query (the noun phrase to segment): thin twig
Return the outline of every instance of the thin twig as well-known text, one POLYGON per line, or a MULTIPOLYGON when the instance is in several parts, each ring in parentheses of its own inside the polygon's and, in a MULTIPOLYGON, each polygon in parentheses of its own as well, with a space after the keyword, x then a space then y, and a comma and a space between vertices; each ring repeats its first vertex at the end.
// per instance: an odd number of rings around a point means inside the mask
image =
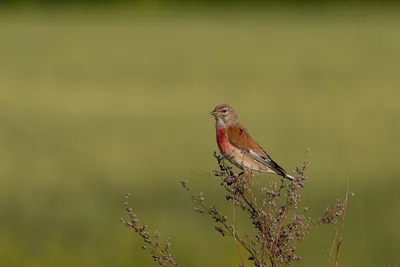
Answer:
POLYGON ((243 249, 238 239, 236 228, 236 213, 235 208, 236 210, 236 205, 232 205, 232 221, 233 235, 237 248, 240 260, 239 266, 244 266, 243 249))
POLYGON ((338 240, 337 245, 335 258, 335 262, 334 267, 337 267, 339 260, 339 250, 342 243, 343 237, 344 225, 346 213, 347 206, 349 193, 349 177, 347 181, 346 193, 344 201, 343 200, 344 207, 341 224, 341 228, 339 232, 338 240))

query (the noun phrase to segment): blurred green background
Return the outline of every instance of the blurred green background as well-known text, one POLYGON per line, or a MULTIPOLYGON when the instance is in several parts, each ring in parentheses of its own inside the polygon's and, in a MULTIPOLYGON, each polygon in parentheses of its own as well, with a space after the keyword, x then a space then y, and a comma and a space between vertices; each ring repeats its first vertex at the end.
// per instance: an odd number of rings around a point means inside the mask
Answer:
MULTIPOLYGON (((400 190, 398 154, 400 150, 400 18, 398 9, 391 7, 325 6, 301 8, 290 6, 253 8, 244 6, 230 9, 216 7, 164 8, 155 4, 148 8, 133 5, 77 6, 37 6, 25 1, 20 5, 0 7, 0 202, 0 266, 155 266, 150 256, 140 249, 141 240, 119 222, 124 215, 124 194, 131 192, 130 203, 142 222, 172 238, 171 253, 181 266, 238 266, 238 258, 234 242, 217 234, 210 219, 195 213, 188 195, 180 186, 180 180, 188 180, 194 191, 204 191, 207 202, 223 207, 230 213, 217 179, 208 175, 217 165, 211 153, 216 149, 213 118, 208 114, 218 103, 229 103, 235 108, 252 135, 281 166, 290 171, 307 159, 313 162, 308 170, 309 180, 301 200, 315 216, 321 215, 325 206, 344 196, 348 176, 356 195, 349 205, 339 266, 399 266, 400 230, 400 190), (312 152, 305 156, 306 147, 312 152)), ((304 258, 295 266, 325 266, 334 232, 328 228, 315 231, 299 247, 299 254, 304 258)), ((259 182, 265 186, 271 180, 280 180, 277 176, 262 174, 259 182)))

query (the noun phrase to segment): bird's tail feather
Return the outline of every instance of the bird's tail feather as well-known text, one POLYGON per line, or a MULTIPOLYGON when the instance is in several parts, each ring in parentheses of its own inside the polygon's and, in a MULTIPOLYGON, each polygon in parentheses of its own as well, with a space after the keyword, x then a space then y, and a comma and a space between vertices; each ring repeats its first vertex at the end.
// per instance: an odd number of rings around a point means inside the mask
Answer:
POLYGON ((289 180, 292 181, 294 180, 294 177, 285 173, 285 176, 284 177, 289 180))
MULTIPOLYGON (((285 173, 284 179, 285 178, 291 181, 294 181, 296 179, 294 177, 285 173)), ((297 183, 303 188, 304 188, 304 186, 301 182, 297 183)))

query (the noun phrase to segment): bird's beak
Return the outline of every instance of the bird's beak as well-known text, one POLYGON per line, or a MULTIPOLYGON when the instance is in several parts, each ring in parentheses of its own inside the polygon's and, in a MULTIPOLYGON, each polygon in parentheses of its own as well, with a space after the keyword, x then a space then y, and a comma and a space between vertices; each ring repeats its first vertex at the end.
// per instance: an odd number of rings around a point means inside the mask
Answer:
POLYGON ((217 114, 216 110, 213 110, 210 114, 210 115, 215 116, 217 114))

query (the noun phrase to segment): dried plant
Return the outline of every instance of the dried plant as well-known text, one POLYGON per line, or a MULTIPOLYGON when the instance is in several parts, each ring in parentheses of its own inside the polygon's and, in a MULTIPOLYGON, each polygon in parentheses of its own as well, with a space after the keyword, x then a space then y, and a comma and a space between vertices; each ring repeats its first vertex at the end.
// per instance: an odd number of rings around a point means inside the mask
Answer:
MULTIPOLYGON (((325 210, 323 216, 316 220, 308 216, 309 207, 299 208, 301 192, 307 179, 304 173, 309 164, 306 160, 294 173, 295 180, 286 184, 283 179, 279 182, 270 181, 268 187, 256 190, 258 184, 253 174, 245 173, 235 173, 222 156, 214 152, 218 165, 217 169, 213 171, 213 175, 220 178, 221 186, 225 189, 227 202, 233 206, 232 216, 230 220, 214 205, 207 205, 203 192, 194 193, 186 181, 181 181, 182 186, 186 189, 189 194, 197 212, 210 216, 214 222, 214 229, 224 237, 232 237, 236 243, 240 259, 239 266, 244 266, 246 257, 254 266, 264 267, 290 266, 293 261, 298 261, 302 258, 297 254, 297 244, 318 227, 325 225, 332 225, 337 232, 329 254, 328 265, 337 267, 339 251, 343 236, 343 228, 348 199, 352 195, 347 188, 346 196, 343 202, 337 200, 335 204, 328 205, 325 210), (236 224, 236 208, 243 212, 239 213, 248 217, 255 232, 252 236, 249 232, 241 232, 236 224)), ((169 239, 166 240, 166 245, 161 249, 158 243, 158 233, 151 238, 146 230, 146 226, 140 226, 136 217, 130 208, 125 207, 132 221, 123 223, 139 234, 148 245, 143 247, 153 255, 153 259, 160 265, 167 266, 178 266, 168 252, 169 239)))
POLYGON ((135 234, 136 233, 142 238, 146 245, 142 246, 143 249, 147 251, 151 254, 154 261, 160 265, 165 266, 178 266, 175 261, 169 253, 169 248, 171 244, 170 242, 170 238, 168 237, 165 238, 164 245, 160 245, 159 241, 160 235, 158 231, 156 231, 151 235, 147 230, 147 225, 140 224, 136 214, 133 213, 132 208, 128 207, 128 199, 130 194, 126 195, 125 209, 131 221, 126 221, 121 217, 121 222, 127 227, 134 230, 135 234))

